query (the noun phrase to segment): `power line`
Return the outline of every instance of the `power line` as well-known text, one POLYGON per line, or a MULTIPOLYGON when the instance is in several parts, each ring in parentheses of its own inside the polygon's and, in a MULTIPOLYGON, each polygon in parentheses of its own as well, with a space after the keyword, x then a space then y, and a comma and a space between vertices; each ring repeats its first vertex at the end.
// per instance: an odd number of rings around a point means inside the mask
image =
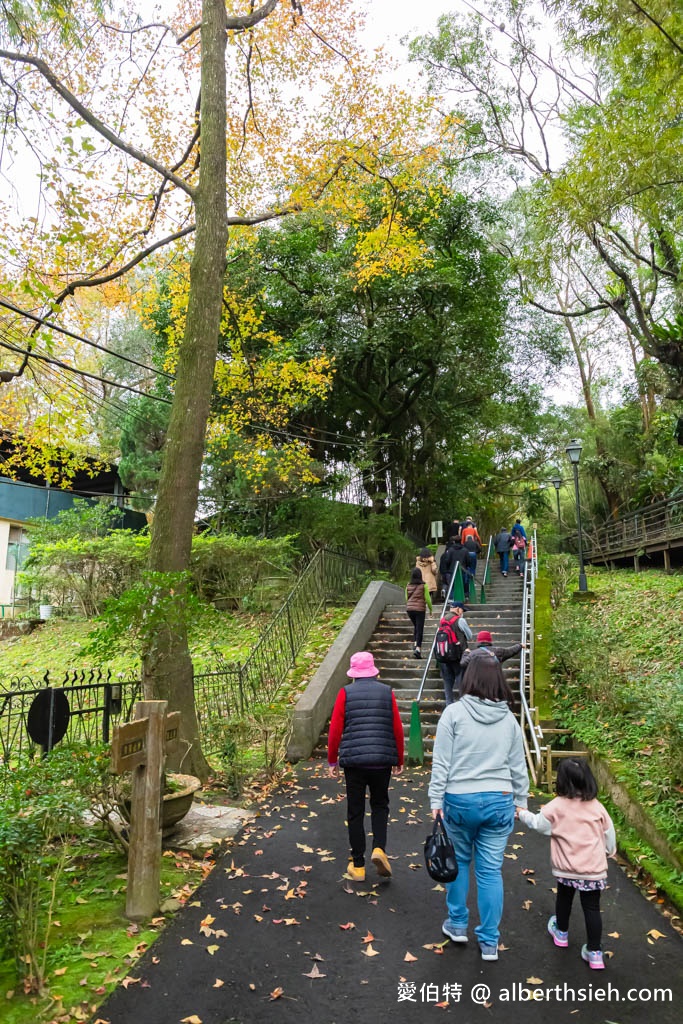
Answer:
POLYGON ((112 356, 153 373, 174 381, 176 377, 164 371, 151 367, 131 357, 120 354, 111 349, 94 342, 63 327, 22 309, 0 297, 0 306, 32 321, 112 356))
POLYGON ((8 342, 0 340, 0 346, 16 353, 54 365, 58 366, 67 371, 120 389, 126 390, 144 397, 171 405, 171 400, 141 390, 130 385, 124 384, 68 365, 60 360, 22 348, 15 346, 8 342))

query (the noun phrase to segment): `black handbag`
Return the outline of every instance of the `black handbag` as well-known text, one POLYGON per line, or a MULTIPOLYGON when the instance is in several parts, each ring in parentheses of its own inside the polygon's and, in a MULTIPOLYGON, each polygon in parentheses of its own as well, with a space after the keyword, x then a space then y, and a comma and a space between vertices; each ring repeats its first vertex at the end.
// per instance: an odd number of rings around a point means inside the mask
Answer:
POLYGON ((424 852, 426 867, 430 877, 439 882, 446 883, 454 881, 458 873, 458 868, 453 845, 446 831, 441 815, 439 814, 434 820, 432 833, 425 839, 424 852))

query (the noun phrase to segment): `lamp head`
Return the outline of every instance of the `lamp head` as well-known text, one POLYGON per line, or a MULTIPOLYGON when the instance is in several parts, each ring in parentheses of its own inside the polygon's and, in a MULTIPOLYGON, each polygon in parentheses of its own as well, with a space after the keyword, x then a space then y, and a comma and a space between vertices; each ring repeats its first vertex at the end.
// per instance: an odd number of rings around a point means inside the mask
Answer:
POLYGON ((578 465, 582 450, 582 445, 580 440, 576 439, 572 439, 565 449, 565 451, 573 465, 578 465))
POLYGON ((561 477, 559 475, 550 479, 550 482, 558 492, 563 482, 561 477))

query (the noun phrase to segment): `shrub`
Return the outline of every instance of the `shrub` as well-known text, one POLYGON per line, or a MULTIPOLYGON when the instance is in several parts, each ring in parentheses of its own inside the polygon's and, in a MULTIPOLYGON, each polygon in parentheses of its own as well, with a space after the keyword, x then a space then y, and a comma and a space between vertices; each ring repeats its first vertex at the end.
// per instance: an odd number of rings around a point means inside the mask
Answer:
POLYGON ((96 760, 83 752, 61 748, 42 760, 20 762, 17 766, 0 765, 0 930, 4 943, 13 953, 26 992, 43 992, 58 880, 68 861, 71 839, 81 828, 83 814, 88 806, 88 794, 94 774, 100 775, 96 760))

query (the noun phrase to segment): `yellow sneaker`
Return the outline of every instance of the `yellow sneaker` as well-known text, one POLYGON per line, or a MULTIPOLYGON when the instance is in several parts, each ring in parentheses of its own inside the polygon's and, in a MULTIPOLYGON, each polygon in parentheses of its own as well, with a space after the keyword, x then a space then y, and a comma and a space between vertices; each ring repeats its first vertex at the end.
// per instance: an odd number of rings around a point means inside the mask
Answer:
POLYGON ((358 867, 353 864, 353 861, 350 861, 347 867, 347 874, 353 881, 365 881, 365 867, 363 866, 358 867))
POLYGON ((371 859, 377 870, 379 875, 385 877, 390 877, 392 874, 392 868, 384 851, 380 848, 375 848, 372 852, 371 859))

